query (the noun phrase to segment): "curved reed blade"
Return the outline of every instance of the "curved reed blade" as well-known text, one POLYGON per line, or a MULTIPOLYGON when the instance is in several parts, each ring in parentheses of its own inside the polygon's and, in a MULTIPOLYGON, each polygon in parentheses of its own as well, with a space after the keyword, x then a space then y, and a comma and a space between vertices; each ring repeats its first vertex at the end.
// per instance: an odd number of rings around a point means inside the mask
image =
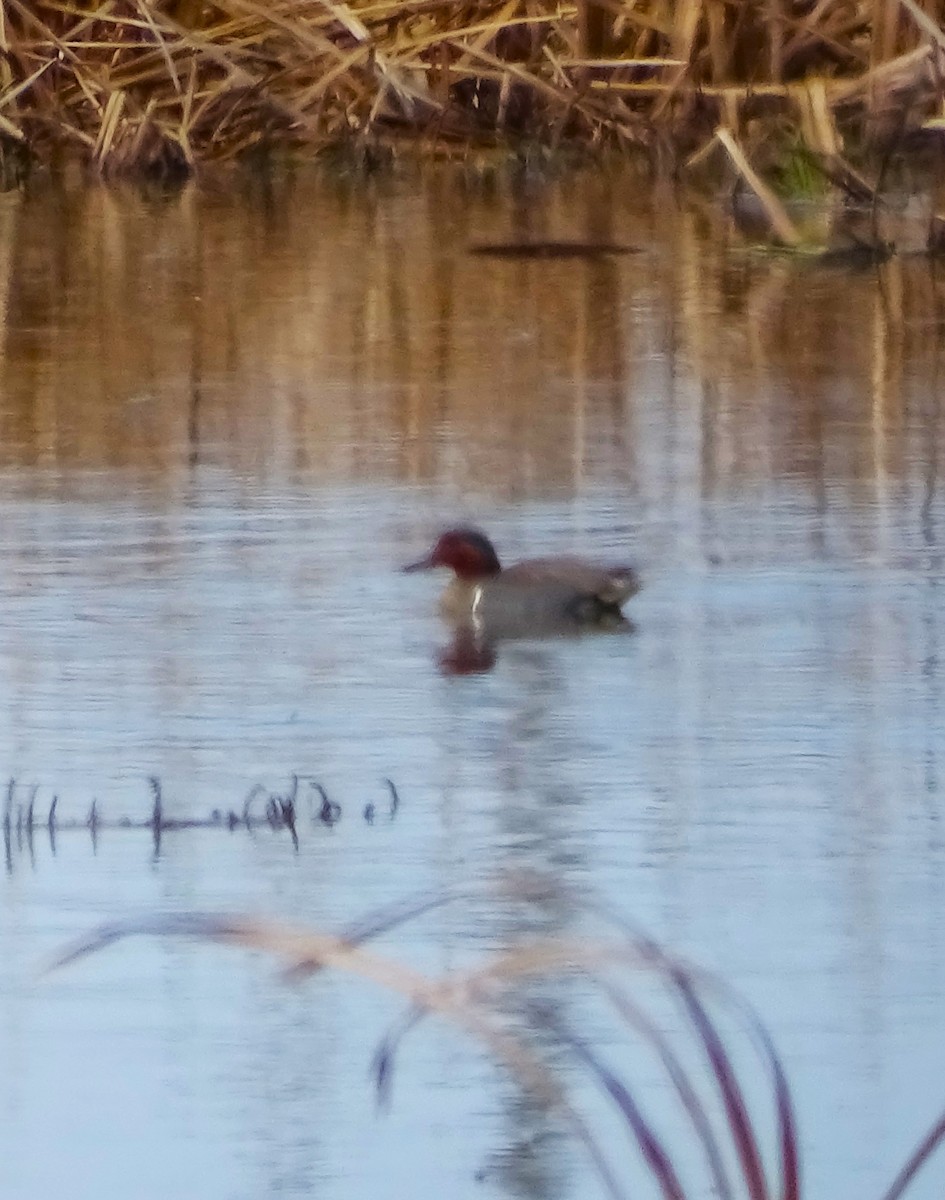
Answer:
POLYGON ((783 1065, 764 1024, 748 1003, 720 978, 672 959, 655 941, 610 907, 595 900, 572 895, 573 903, 620 930, 657 969, 664 969, 679 992, 711 1063, 716 1059, 723 1070, 723 1077, 715 1076, 724 1096, 728 1093, 727 1110, 737 1123, 730 1129, 741 1148, 741 1162, 748 1186, 763 1187, 760 1196, 768 1193, 754 1131, 744 1127, 745 1104, 723 1045, 696 992, 697 986, 717 994, 722 1004, 737 1014, 752 1036, 772 1079, 778 1135, 782 1200, 798 1200, 801 1194, 800 1157, 793 1102, 783 1065), (689 1008, 693 998, 696 1007, 689 1008))
MULTIPOLYGON (((546 1065, 521 1034, 509 1032, 507 1001, 517 984, 534 979, 581 978, 596 985, 628 1027, 635 1030, 660 1061, 708 1160, 714 1193, 725 1200, 733 1197, 717 1133, 690 1075, 655 1022, 608 979, 613 968, 647 971, 681 1002, 689 1026, 703 1052, 724 1110, 723 1126, 734 1147, 749 1200, 769 1200, 773 1192, 765 1172, 760 1144, 728 1046, 705 1000, 713 994, 748 1033, 772 1080, 780 1154, 781 1200, 799 1200, 799 1159, 793 1107, 786 1076, 769 1034, 750 1006, 720 979, 682 963, 616 913, 593 901, 572 897, 576 907, 602 916, 620 931, 619 939, 599 942, 560 938, 534 940, 492 955, 486 964, 433 979, 399 962, 363 948, 363 943, 441 906, 481 894, 473 890, 424 894, 367 916, 337 936, 252 916, 193 913, 164 915, 107 924, 61 953, 48 969, 63 967, 128 936, 186 936, 262 951, 282 959, 287 977, 298 979, 327 967, 344 971, 392 991, 407 1000, 408 1010, 380 1041, 372 1065, 380 1103, 388 1099, 396 1057, 406 1036, 428 1015, 440 1015, 479 1042, 495 1061, 550 1111, 560 1115, 584 1147, 606 1189, 615 1200, 624 1194, 594 1131, 570 1101, 559 1075, 546 1065)), ((619 1110, 665 1200, 685 1200, 684 1190, 668 1148, 644 1117, 637 1097, 585 1041, 553 1017, 529 1007, 530 1028, 550 1030, 604 1088, 619 1110)), ((919 1149, 884 1200, 894 1200, 945 1134, 945 1117, 919 1149)), ((547 894, 547 881, 524 876, 501 888, 521 901, 547 894)))
MULTIPOLYGON (((681 999, 690 1023, 704 1051, 726 1115, 726 1128, 732 1139, 750 1200, 769 1200, 771 1191, 763 1164, 762 1153, 747 1102, 723 1038, 699 994, 700 989, 716 990, 724 1004, 737 1014, 752 1035, 772 1076, 783 1200, 799 1200, 799 1154, 792 1103, 785 1073, 767 1032, 749 1006, 720 980, 688 967, 662 950, 657 944, 609 913, 627 936, 624 942, 595 944, 562 939, 531 943, 494 956, 486 966, 453 977, 453 987, 479 1002, 488 1003, 498 989, 506 988, 515 980, 555 976, 576 970, 592 978, 601 967, 618 965, 655 972, 681 999)), ((674 1064, 651 1026, 648 1039, 667 1068, 707 1154, 719 1195, 730 1196, 718 1144, 709 1126, 707 1115, 679 1064, 674 1064)), ((411 1021, 395 1034, 398 1041, 417 1023, 411 1021)))
POLYGON ((889 1188, 882 1196, 880 1200, 898 1200, 908 1188, 919 1171, 928 1159, 945 1139, 945 1113, 942 1114, 922 1140, 907 1161, 889 1188))
POLYGON ((407 1011, 384 1035, 376 1047, 372 1062, 371 1072, 374 1080, 378 1106, 384 1109, 389 1107, 393 1083, 393 1075, 400 1044, 409 1032, 423 1019, 424 1014, 420 1009, 412 1008, 407 1011))
POLYGON ((125 938, 139 935, 193 937, 265 952, 285 960, 292 971, 315 963, 315 968, 331 967, 352 972, 401 994, 420 1006, 441 1009, 450 1007, 450 1002, 436 982, 398 963, 360 949, 343 937, 316 932, 277 921, 269 921, 249 916, 220 916, 199 913, 154 916, 103 925, 89 937, 64 951, 47 969, 51 971, 72 963, 125 938))
POLYGON ((630 1091, 597 1056, 589 1045, 550 1014, 544 1014, 543 1024, 555 1034, 595 1076, 616 1104, 633 1134, 644 1160, 658 1184, 665 1200, 686 1200, 685 1192, 667 1149, 643 1115, 639 1105, 630 1091))
MULTIPOLYGON (((143 935, 194 937, 266 952, 286 961, 289 973, 331 967, 375 983, 405 998, 420 1016, 437 1013, 480 1042, 496 1062, 504 1066, 512 1078, 550 1111, 558 1113, 587 1151, 603 1185, 613 1200, 623 1200, 624 1193, 590 1127, 570 1102, 557 1075, 547 1067, 523 1039, 508 1032, 498 1014, 487 1009, 449 976, 436 981, 395 961, 363 950, 342 937, 318 933, 277 921, 268 921, 249 916, 190 913, 159 916, 107 924, 62 952, 46 967, 45 974, 80 960, 127 937, 143 935)), ((373 928, 383 921, 368 921, 373 928)))
POLYGON ((733 1192, 718 1141, 714 1134, 707 1112, 690 1080, 689 1076, 663 1033, 642 1010, 608 980, 598 976, 596 982, 625 1023, 640 1034, 645 1042, 654 1049, 691 1123, 695 1134, 702 1147, 709 1167, 714 1194, 722 1200, 732 1200, 733 1192))
POLYGON ((671 968, 670 974, 704 1047, 723 1100, 733 1137, 739 1156, 750 1200, 768 1200, 769 1193, 759 1147, 745 1099, 724 1044, 695 991, 686 973, 679 968, 671 968))
MULTIPOLYGON (((393 904, 387 908, 371 914, 360 922, 347 928, 340 936, 344 942, 350 945, 358 945, 389 932, 398 926, 452 902, 456 898, 448 894, 427 894, 417 898, 393 904)), ((323 965, 319 960, 303 960, 295 962, 286 968, 284 975, 286 979, 295 981, 305 978, 317 972, 323 965)))
POLYGON ((801 1192, 800 1157, 793 1103, 785 1070, 768 1032, 756 1014, 743 1002, 738 1003, 769 1067, 774 1081, 776 1114, 778 1123, 781 1176, 781 1200, 799 1200, 801 1192))
MULTIPOLYGON (((624 1193, 603 1151, 599 1140, 582 1116, 570 1103, 562 1091, 553 1104, 548 1104, 548 1096, 533 1088, 527 1089, 548 1105, 550 1111, 556 1109, 570 1127, 577 1140, 583 1146, 608 1194, 616 1200, 621 1200, 624 1193)), ((396 1059, 404 1039, 429 1014, 418 1008, 413 1008, 403 1015, 401 1019, 385 1033, 376 1050, 372 1062, 372 1068, 379 1104, 385 1106, 389 1102, 396 1059)), ((539 1063, 541 1072, 549 1069, 539 1063)))
POLYGON ((173 914, 105 924, 96 929, 87 937, 74 942, 48 963, 42 971, 43 975, 70 965, 119 941, 132 936, 178 936, 224 940, 237 940, 241 921, 202 914, 173 914))

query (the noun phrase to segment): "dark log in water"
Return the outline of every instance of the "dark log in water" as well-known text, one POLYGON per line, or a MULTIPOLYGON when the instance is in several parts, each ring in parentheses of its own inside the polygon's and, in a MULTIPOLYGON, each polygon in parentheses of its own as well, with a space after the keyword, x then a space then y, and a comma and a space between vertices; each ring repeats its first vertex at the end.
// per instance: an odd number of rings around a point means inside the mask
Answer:
POLYGON ((637 247, 619 244, 569 241, 525 241, 521 242, 475 243, 468 247, 468 253, 472 255, 505 258, 542 259, 595 258, 600 256, 634 254, 639 252, 637 247))

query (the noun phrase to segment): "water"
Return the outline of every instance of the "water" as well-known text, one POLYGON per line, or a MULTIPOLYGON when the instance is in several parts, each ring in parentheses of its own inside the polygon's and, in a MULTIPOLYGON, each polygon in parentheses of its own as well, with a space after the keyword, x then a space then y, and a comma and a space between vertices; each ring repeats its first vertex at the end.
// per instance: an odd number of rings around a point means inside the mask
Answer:
MULTIPOLYGON (((119 916, 195 910, 258 912, 329 930, 415 892, 485 883, 478 909, 442 910, 388 937, 384 951, 436 974, 503 947, 519 930, 565 935, 575 919, 561 899, 523 907, 505 899, 498 884, 536 871, 604 899, 740 989, 765 1017, 796 1091, 808 1195, 878 1195, 942 1107, 945 902, 942 817, 941 278, 928 262, 902 259, 860 274, 747 253, 717 205, 656 190, 630 173, 530 187, 471 184, 446 171, 393 183, 298 178, 267 189, 237 176, 171 197, 76 187, 3 197, 0 394, 0 773, 16 780, 15 804, 82 824, 94 798, 103 821, 147 819, 155 775, 170 818, 237 811, 255 783, 280 792, 303 776, 298 853, 284 832, 204 829, 165 833, 157 855, 146 829, 13 836, 0 891, 0 1196, 258 1197, 591 1196, 602 1194, 583 1157, 548 1129, 463 1038, 439 1026, 407 1042, 389 1115, 377 1118, 367 1072, 374 1045, 400 1006, 374 988, 338 979, 287 989, 268 964, 230 949, 137 939, 43 980, 35 970, 70 939, 119 916), (560 549, 637 562, 646 586, 629 604, 633 635, 504 643, 490 670, 454 677, 443 670, 450 635, 434 614, 438 579, 397 571, 457 518, 482 524, 508 558, 560 549), (634 244, 639 254, 581 262, 468 257, 466 244, 522 234, 634 244), (311 818, 309 779, 318 779, 343 812, 331 829, 311 818), (392 816, 384 778, 395 780, 402 803, 392 816)), ((592 1020, 589 1026, 629 1068, 636 1060, 592 1020)), ((939 1194, 935 1163, 914 1195, 939 1194)), ((643 1070, 647 1103, 659 1112, 662 1095, 643 1070)))

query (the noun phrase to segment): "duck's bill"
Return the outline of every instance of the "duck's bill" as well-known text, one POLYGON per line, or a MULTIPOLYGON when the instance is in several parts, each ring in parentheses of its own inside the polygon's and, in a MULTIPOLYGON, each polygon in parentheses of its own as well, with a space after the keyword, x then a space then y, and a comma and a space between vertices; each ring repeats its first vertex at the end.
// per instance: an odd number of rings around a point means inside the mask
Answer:
POLYGON ((430 555, 402 567, 403 573, 410 573, 425 570, 432 569, 433 565, 430 555))

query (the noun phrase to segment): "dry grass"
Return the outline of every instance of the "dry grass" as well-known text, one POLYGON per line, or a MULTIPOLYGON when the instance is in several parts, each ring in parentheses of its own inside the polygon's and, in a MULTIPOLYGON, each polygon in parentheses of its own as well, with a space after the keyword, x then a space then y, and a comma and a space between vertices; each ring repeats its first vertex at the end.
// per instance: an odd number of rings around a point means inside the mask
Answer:
MULTIPOLYGON (((537 981, 576 979, 595 988, 623 1031, 659 1064, 678 1107, 678 1116, 718 1196, 745 1196, 752 1200, 798 1200, 800 1195, 798 1151, 792 1103, 781 1063, 760 1021, 726 985, 666 954, 650 939, 592 905, 584 906, 609 920, 615 932, 599 939, 528 940, 492 956, 485 964, 433 979, 395 959, 366 947, 366 943, 449 902, 476 903, 476 894, 425 896, 371 916, 338 936, 255 917, 185 914, 109 925, 63 953, 52 966, 57 969, 127 936, 144 934, 195 937, 269 953, 279 959, 293 982, 327 969, 346 972, 401 996, 409 1007, 380 1041, 374 1057, 374 1076, 380 1097, 386 1099, 402 1041, 426 1016, 438 1016, 474 1039, 549 1116, 563 1123, 584 1147, 606 1193, 616 1200, 630 1194, 620 1159, 576 1101, 563 1070, 549 1066, 539 1044, 550 1037, 593 1082, 612 1107, 659 1193, 667 1200, 684 1200, 686 1193, 679 1146, 659 1132, 636 1088, 604 1059, 582 1029, 563 1020, 557 1007, 536 1003, 526 986, 537 981), (774 1165, 766 1163, 769 1131, 760 1131, 728 1041, 738 1030, 748 1041, 771 1092, 775 1124, 774 1165), (685 1057, 627 980, 643 975, 665 990, 680 1015, 681 1035, 692 1039, 697 1053, 685 1057)), ((516 898, 526 902, 548 892, 544 881, 527 879, 515 889, 516 898)))
POLYGON ((42 157, 69 146, 102 172, 191 170, 200 162, 244 155, 258 148, 353 146, 365 151, 404 140, 441 152, 461 153, 469 146, 525 139, 548 145, 667 145, 692 151, 723 125, 733 137, 790 125, 820 151, 840 148, 845 133, 872 140, 935 120, 943 113, 943 0, 477 0, 214 0, 37 0, 7 0, 0 17, 0 138, 42 157))
MULTIPOLYGON (((782 1063, 764 1026, 744 1001, 723 982, 669 954, 653 940, 600 906, 571 894, 570 902, 611 927, 605 938, 529 940, 492 955, 483 965, 432 978, 393 958, 366 948, 366 943, 449 902, 475 903, 475 895, 424 896, 375 914, 337 936, 252 916, 184 914, 110 924, 66 951, 51 965, 58 969, 126 937, 136 935, 181 936, 225 943, 273 955, 282 962, 287 978, 297 981, 327 969, 346 972, 401 996, 409 1007, 378 1045, 374 1061, 375 1083, 382 1097, 389 1091, 394 1062, 404 1038, 428 1015, 443 1018, 474 1039, 550 1114, 562 1120, 585 1148, 606 1193, 617 1200, 639 1190, 627 1186, 620 1155, 573 1098, 570 1073, 549 1065, 532 1036, 550 1037, 609 1102, 658 1194, 666 1200, 684 1200, 693 1192, 682 1163, 701 1162, 707 1185, 724 1200, 799 1200, 802 1194, 799 1146, 792 1098, 782 1063), (679 1110, 671 1137, 647 1116, 643 1090, 600 1053, 583 1028, 562 1018, 558 1007, 534 1002, 523 987, 531 981, 575 979, 594 989, 629 1040, 656 1061, 679 1110), (633 979, 653 982, 667 995, 677 1014, 675 1030, 668 1031, 652 1014, 646 988, 633 986, 633 979), (755 1063, 747 1074, 742 1042, 749 1044, 755 1063), (759 1110, 773 1114, 773 1130, 764 1130, 759 1110), (758 1073, 770 1090, 767 1098, 757 1092, 758 1073), (696 1055, 681 1053, 683 1038, 693 1043, 696 1055)), ((897 1200, 945 1137, 945 1117, 941 1117, 921 1141, 881 1200, 897 1200)), ((528 902, 549 894, 541 879, 527 879, 514 886, 516 899, 528 902)))

